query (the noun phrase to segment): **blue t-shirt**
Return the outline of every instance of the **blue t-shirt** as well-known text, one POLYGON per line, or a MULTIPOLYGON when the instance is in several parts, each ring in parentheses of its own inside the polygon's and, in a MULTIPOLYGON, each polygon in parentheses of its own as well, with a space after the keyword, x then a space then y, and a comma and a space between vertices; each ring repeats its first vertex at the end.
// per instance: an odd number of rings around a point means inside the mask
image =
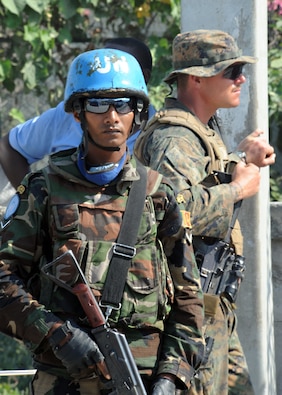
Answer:
MULTIPOLYGON (((29 164, 36 162, 53 153, 64 150, 78 147, 82 138, 82 130, 79 122, 76 121, 73 115, 64 111, 64 103, 60 102, 57 107, 47 110, 39 116, 16 126, 9 133, 9 144, 24 157, 25 157, 29 164)), ((132 153, 134 144, 140 132, 139 130, 128 138, 127 143, 130 152, 132 153)), ((149 118, 153 115, 155 111, 154 107, 150 104, 149 111, 149 118)))

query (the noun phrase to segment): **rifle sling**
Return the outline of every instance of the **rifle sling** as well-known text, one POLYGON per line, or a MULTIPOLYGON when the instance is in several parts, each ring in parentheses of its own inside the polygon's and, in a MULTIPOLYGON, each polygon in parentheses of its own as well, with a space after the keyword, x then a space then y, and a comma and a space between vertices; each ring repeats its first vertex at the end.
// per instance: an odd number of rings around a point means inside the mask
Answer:
POLYGON ((230 243, 232 230, 233 230, 235 223, 239 213, 240 208, 242 204, 242 199, 234 204, 234 209, 230 225, 227 233, 224 239, 224 243, 225 241, 228 245, 230 243))
POLYGON ((137 161, 137 169, 140 176, 139 180, 133 182, 129 194, 125 210, 119 235, 116 243, 114 246, 113 252, 100 303, 103 306, 111 306, 115 308, 119 307, 122 297, 129 267, 132 259, 135 254, 135 247, 137 236, 145 201, 147 180, 147 172, 145 167, 137 161))

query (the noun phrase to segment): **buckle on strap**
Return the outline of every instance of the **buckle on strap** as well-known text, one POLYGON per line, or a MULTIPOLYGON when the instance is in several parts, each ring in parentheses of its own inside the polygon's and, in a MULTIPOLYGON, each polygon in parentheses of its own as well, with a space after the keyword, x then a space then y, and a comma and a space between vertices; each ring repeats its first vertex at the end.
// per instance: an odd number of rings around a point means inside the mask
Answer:
POLYGON ((120 310, 121 306, 121 303, 115 306, 110 304, 101 302, 101 299, 99 303, 99 304, 101 308, 104 308, 105 310, 105 321, 107 322, 110 315, 111 315, 112 311, 112 310, 116 310, 116 311, 120 310))
POLYGON ((113 247, 113 253, 117 255, 122 256, 126 258, 131 259, 136 255, 136 248, 134 247, 118 243, 116 243, 113 247))

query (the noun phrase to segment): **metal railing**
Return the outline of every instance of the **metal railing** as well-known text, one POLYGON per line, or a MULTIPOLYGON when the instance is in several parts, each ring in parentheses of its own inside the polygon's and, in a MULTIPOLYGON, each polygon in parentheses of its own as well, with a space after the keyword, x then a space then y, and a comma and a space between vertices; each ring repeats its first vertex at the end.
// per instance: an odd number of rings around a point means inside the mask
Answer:
POLYGON ((0 370, 0 376, 17 376, 30 375, 34 375, 36 371, 35 369, 31 369, 27 370, 0 370))

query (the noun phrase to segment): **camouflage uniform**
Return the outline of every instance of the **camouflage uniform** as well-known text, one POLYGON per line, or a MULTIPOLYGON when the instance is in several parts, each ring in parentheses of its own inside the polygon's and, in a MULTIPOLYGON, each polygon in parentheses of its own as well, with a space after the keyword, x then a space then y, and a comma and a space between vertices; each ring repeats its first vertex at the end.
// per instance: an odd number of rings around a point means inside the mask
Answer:
MULTIPOLYGON (((193 233, 193 237, 223 238, 227 232, 232 215, 235 197, 230 186, 226 184, 217 185, 217 188, 210 188, 216 180, 210 177, 212 170, 219 171, 224 171, 231 160, 238 161, 235 156, 229 157, 223 142, 218 134, 207 126, 202 124, 184 105, 175 99, 167 98, 163 109, 157 113, 149 122, 137 141, 135 147, 135 154, 142 162, 159 172, 172 181, 178 192, 178 196, 191 214, 193 233), (194 125, 192 130, 182 124, 177 125, 177 121, 162 122, 162 117, 168 115, 167 110, 173 110, 185 112, 191 118, 190 123, 194 125), (212 145, 208 147, 196 131, 201 129, 205 131, 207 139, 215 141, 213 145, 215 151, 220 147, 220 152, 211 153, 212 145), (220 154, 222 160, 216 160, 220 154), (210 155, 214 156, 213 161, 210 155)), ((214 339, 213 347, 207 363, 202 365, 193 383, 192 388, 188 391, 188 395, 252 395, 253 391, 246 362, 237 332, 237 319, 234 309, 234 305, 223 296, 205 295, 206 310, 205 315, 205 336, 214 339)), ((236 237, 237 253, 242 254, 241 236, 238 242, 236 237)), ((235 228, 234 232, 241 234, 240 230, 235 228)))
MULTIPOLYGON (((228 184, 218 184, 218 180, 212 175, 212 171, 231 171, 232 165, 240 159, 235 155, 229 156, 222 140, 216 131, 203 124, 187 107, 175 99, 167 99, 164 108, 151 119, 135 144, 135 155, 145 164, 158 171, 173 182, 187 210, 191 213, 193 232, 194 239, 223 239, 226 235, 231 220, 236 199, 235 193, 228 184), (180 120, 170 120, 163 122, 168 111, 181 112, 180 120), (188 124, 182 122, 186 116, 188 124)), ((205 303, 205 335, 215 340, 207 363, 202 365, 189 391, 189 395, 254 395, 246 362, 236 330, 237 320, 234 310, 234 305, 227 300, 224 295, 210 295, 204 295, 205 303)), ((213 77, 235 63, 255 63, 257 59, 250 56, 243 56, 232 36, 219 30, 199 30, 177 34, 173 42, 173 71, 163 80, 170 85, 176 81, 179 75, 191 75, 201 77, 213 77)), ((237 254, 242 255, 242 237, 238 223, 232 233, 232 241, 237 254)))
MULTIPOLYGON (((70 249, 84 268, 85 275, 97 298, 101 295, 113 246, 118 236, 131 182, 139 178, 134 159, 128 159, 116 182, 101 187, 87 181, 82 177, 76 165, 77 151, 72 150, 53 155, 50 160, 50 166, 38 172, 29 174, 18 189, 19 204, 11 213, 14 217, 4 225, 0 255, 0 290, 1 332, 23 341, 33 354, 34 363, 41 381, 34 380, 34 388, 38 388, 36 394, 105 394, 100 388, 102 383, 97 378, 81 382, 81 387, 73 382, 59 361, 55 357, 45 338, 55 321, 70 319, 87 329, 84 313, 75 296, 64 289, 57 286, 41 275, 40 268, 62 254, 66 249, 70 249)), ((147 194, 136 244, 137 252, 128 273, 121 309, 110 316, 110 325, 125 333, 140 373, 146 382, 157 373, 166 372, 176 375, 179 387, 184 389, 190 385, 190 381, 201 362, 204 352, 204 342, 202 337, 203 311, 203 300, 197 267, 189 239, 185 236, 189 231, 183 219, 187 214, 182 216, 172 188, 158 173, 148 169, 147 194)))
POLYGON ((232 188, 227 184, 222 184, 214 190, 203 184, 208 184, 208 177, 213 170, 224 171, 226 166, 230 159, 221 138, 215 131, 204 125, 180 102, 172 98, 167 98, 164 109, 157 112, 147 125, 135 144, 135 154, 143 163, 158 171, 171 181, 182 198, 183 202, 187 202, 193 223, 193 235, 200 235, 211 237, 224 238, 233 213, 233 206, 235 197, 232 188), (222 160, 215 163, 216 169, 207 150, 207 146, 197 134, 183 125, 174 125, 172 122, 168 123, 162 122, 162 117, 166 114, 166 110, 178 110, 189 114, 199 128, 204 128, 210 141, 215 140, 215 145, 211 148, 215 150, 216 145, 221 144, 221 149, 217 156, 221 156, 222 160), (207 206, 208 208, 208 222, 207 219, 207 206))

